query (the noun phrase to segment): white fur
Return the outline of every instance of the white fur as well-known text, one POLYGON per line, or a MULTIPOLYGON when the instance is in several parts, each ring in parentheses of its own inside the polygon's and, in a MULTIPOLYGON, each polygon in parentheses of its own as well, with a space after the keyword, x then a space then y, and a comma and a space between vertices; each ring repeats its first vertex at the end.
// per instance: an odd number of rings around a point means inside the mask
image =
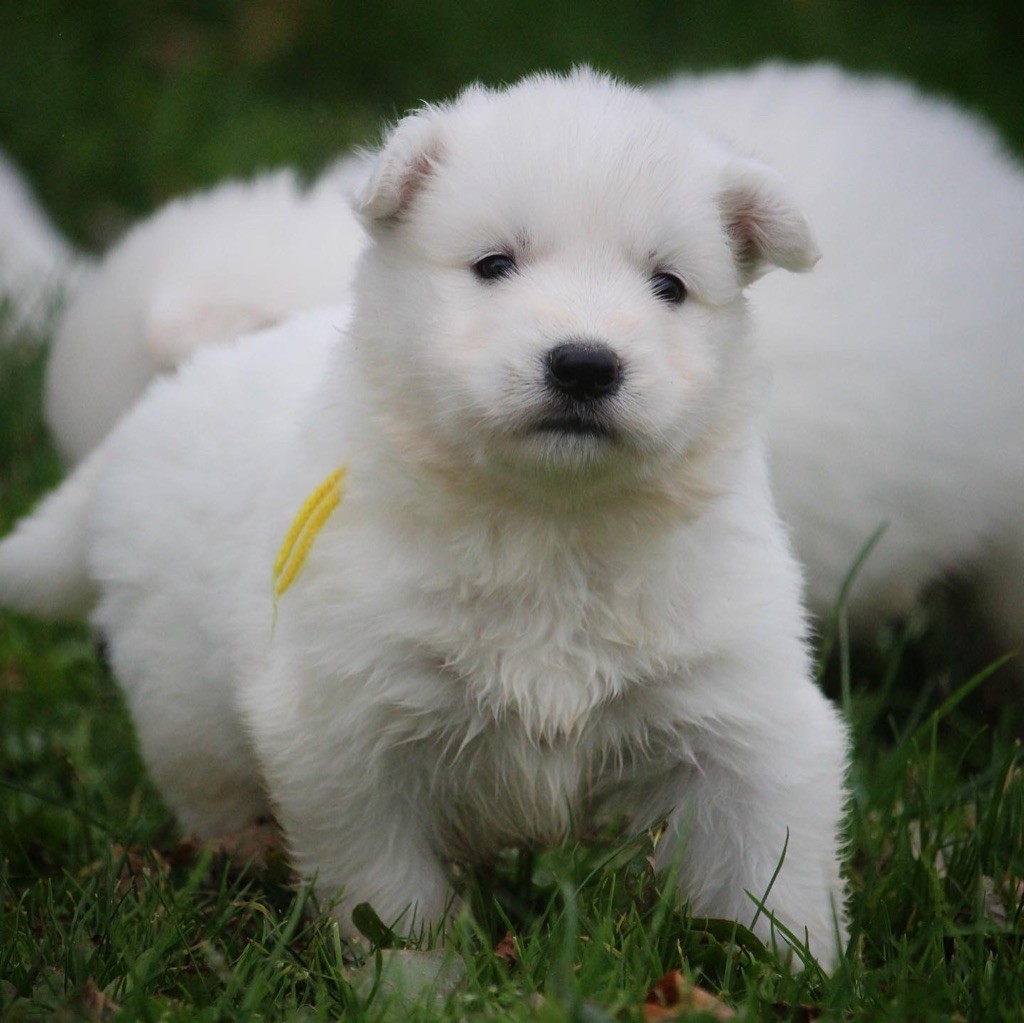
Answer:
POLYGON ((28 335, 38 337, 44 332, 82 266, 78 257, 49 220, 19 173, 4 154, 0 152, 0 295, 11 336, 28 335))
MULTIPOLYGON (((150 769, 185 826, 210 835, 274 808, 298 868, 328 898, 343 890, 339 918, 364 899, 405 928, 439 922, 449 901, 448 862, 486 860, 507 844, 545 845, 609 820, 638 831, 667 816, 660 863, 676 863, 693 912, 752 922, 758 898, 829 964, 843 931, 838 849, 846 747, 843 725, 810 679, 798 571, 772 506, 759 427, 763 372, 748 341, 742 282, 775 259, 806 268, 817 255, 806 225, 776 174, 662 113, 641 94, 584 71, 567 78, 533 77, 501 94, 472 88, 452 105, 422 110, 395 128, 360 199, 372 240, 359 267, 353 316, 329 310, 194 356, 175 376, 155 384, 100 448, 91 506, 66 512, 65 529, 82 537, 99 601, 93 613, 127 696, 150 769), (598 408, 611 437, 540 427, 565 411, 544 370, 550 349, 580 337, 610 346, 622 364, 621 390, 598 408), (317 538, 303 571, 275 608, 269 579, 275 552, 303 498, 338 464, 347 466, 346 495, 317 538), (690 297, 677 307, 655 297, 650 275, 668 269, 686 280, 690 297), (516 257, 517 273, 481 282, 471 265, 496 248, 516 257)), ((0 601, 25 603, 27 563, 50 556, 27 524, 0 545, 0 601)))
POLYGON ((811 220, 825 257, 807 282, 773 274, 750 291, 759 342, 776 368, 768 424, 776 498, 808 572, 810 604, 821 615, 828 612, 852 563, 879 525, 887 529, 855 579, 850 602, 851 624, 861 629, 888 616, 906 614, 925 584, 953 571, 974 576, 998 638, 1008 649, 1024 647, 1024 175, 987 126, 961 110, 891 80, 853 76, 827 66, 800 68, 768 65, 752 71, 677 78, 653 91, 667 108, 737 140, 780 170, 811 220))
POLYGON ((295 311, 348 299, 352 270, 364 239, 345 196, 360 163, 349 160, 341 161, 308 190, 290 170, 277 172, 244 182, 233 182, 170 203, 134 227, 106 256, 87 285, 79 289, 58 323, 46 375, 45 414, 57 447, 68 461, 77 461, 95 447, 156 374, 179 365, 197 346, 223 342, 251 330, 277 323, 295 311))

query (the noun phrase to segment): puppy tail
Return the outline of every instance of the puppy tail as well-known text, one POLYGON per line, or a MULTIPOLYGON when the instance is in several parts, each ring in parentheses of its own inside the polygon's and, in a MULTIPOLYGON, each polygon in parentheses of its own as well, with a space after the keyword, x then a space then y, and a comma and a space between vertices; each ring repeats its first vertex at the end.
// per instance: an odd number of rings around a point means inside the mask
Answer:
POLYGON ((44 333, 85 268, 87 263, 58 232, 36 200, 23 178, 4 155, 0 152, 0 313, 15 335, 26 334, 37 337, 44 333))
POLYGON ((85 617, 96 596, 88 566, 88 528, 96 482, 104 461, 105 449, 101 446, 28 516, 22 519, 11 534, 0 542, 0 606, 53 619, 68 619, 85 617))

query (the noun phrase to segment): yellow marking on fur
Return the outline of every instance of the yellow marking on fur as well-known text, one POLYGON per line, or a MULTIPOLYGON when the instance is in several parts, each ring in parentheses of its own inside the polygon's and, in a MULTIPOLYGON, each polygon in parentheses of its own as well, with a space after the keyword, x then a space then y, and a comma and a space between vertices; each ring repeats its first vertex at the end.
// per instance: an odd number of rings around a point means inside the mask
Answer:
POLYGON ((287 590, 302 569, 317 536, 330 515, 340 503, 343 493, 344 468, 338 468, 319 485, 305 501, 295 518, 286 535, 274 564, 273 581, 275 596, 280 597, 287 590))

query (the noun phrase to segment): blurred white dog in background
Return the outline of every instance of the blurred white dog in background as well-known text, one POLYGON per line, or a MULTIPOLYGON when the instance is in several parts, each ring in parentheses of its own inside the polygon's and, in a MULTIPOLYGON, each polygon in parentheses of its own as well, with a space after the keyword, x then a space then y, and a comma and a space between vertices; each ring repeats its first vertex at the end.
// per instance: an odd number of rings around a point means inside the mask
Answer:
POLYGON ((751 71, 678 78, 653 90, 666 108, 720 131, 782 171, 814 227, 824 256, 804 288, 780 274, 766 278, 751 291, 758 338, 775 369, 768 423, 775 494, 807 572, 810 604, 820 616, 828 613, 855 558, 882 523, 886 531, 855 577, 849 607, 852 626, 860 629, 911 609, 924 584, 955 571, 972 577, 1002 651, 1024 647, 1024 272, 1024 175, 986 124, 950 105, 893 80, 853 76, 826 65, 804 68, 770 65, 751 71))
POLYGON ((74 463, 95 447, 156 374, 178 366, 199 346, 227 341, 258 328, 278 323, 297 310, 348 300, 354 264, 364 244, 363 233, 346 198, 362 168, 359 160, 341 160, 318 182, 307 188, 291 170, 278 171, 247 181, 235 181, 171 202, 135 226, 106 256, 86 286, 77 289, 57 325, 45 380, 45 414, 59 452, 74 463))

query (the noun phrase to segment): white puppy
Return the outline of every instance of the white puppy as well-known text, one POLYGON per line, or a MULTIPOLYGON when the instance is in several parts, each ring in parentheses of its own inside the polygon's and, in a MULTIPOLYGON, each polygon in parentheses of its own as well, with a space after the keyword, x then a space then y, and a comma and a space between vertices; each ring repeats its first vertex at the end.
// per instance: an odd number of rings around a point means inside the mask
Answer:
POLYGON ((12 336, 29 335, 37 337, 45 331, 84 264, 51 223, 22 177, 4 154, 0 151, 0 306, 12 336))
POLYGON ((818 613, 828 613, 857 554, 883 523, 887 529, 857 575, 849 601, 853 626, 860 628, 910 610, 923 585, 956 570, 972 578, 1003 649, 1024 648, 1024 247, 1024 174, 984 123, 952 106, 892 80, 852 76, 826 66, 800 68, 770 65, 752 71, 679 78, 654 91, 666 107, 741 142, 782 172, 812 223, 825 256, 810 279, 799 283, 774 274, 751 290, 758 340, 776 369, 767 425, 777 501, 808 571, 810 604, 818 613))
POLYGON ((341 161, 308 190, 291 171, 280 171, 248 181, 234 181, 170 203, 134 227, 102 260, 88 284, 77 291, 58 323, 45 380, 45 416, 59 451, 69 461, 77 461, 95 447, 156 374, 179 365, 197 346, 230 340, 242 333, 279 322, 293 312, 323 304, 348 301, 352 271, 365 237, 345 197, 362 164, 353 159, 341 161))
POLYGON ((844 933, 838 847, 846 750, 844 726, 810 679, 797 568, 772 505, 759 422, 765 374, 749 341, 743 287, 771 266, 806 271, 818 257, 807 226, 775 172, 665 114, 642 94, 585 71, 567 78, 533 77, 501 94, 473 87, 451 105, 426 108, 398 124, 379 155, 359 207, 372 239, 359 268, 353 317, 342 341, 345 313, 328 311, 196 356, 174 377, 155 385, 73 477, 0 547, 0 601, 55 614, 99 596, 91 620, 104 633, 151 771, 186 828, 210 835, 232 830, 273 808, 298 868, 327 898, 341 892, 340 919, 364 899, 405 928, 439 922, 450 902, 448 863, 485 861, 506 845, 543 846, 607 821, 641 830, 666 817, 661 866, 674 865, 694 913, 741 920, 768 937, 772 913, 829 964, 844 933))

